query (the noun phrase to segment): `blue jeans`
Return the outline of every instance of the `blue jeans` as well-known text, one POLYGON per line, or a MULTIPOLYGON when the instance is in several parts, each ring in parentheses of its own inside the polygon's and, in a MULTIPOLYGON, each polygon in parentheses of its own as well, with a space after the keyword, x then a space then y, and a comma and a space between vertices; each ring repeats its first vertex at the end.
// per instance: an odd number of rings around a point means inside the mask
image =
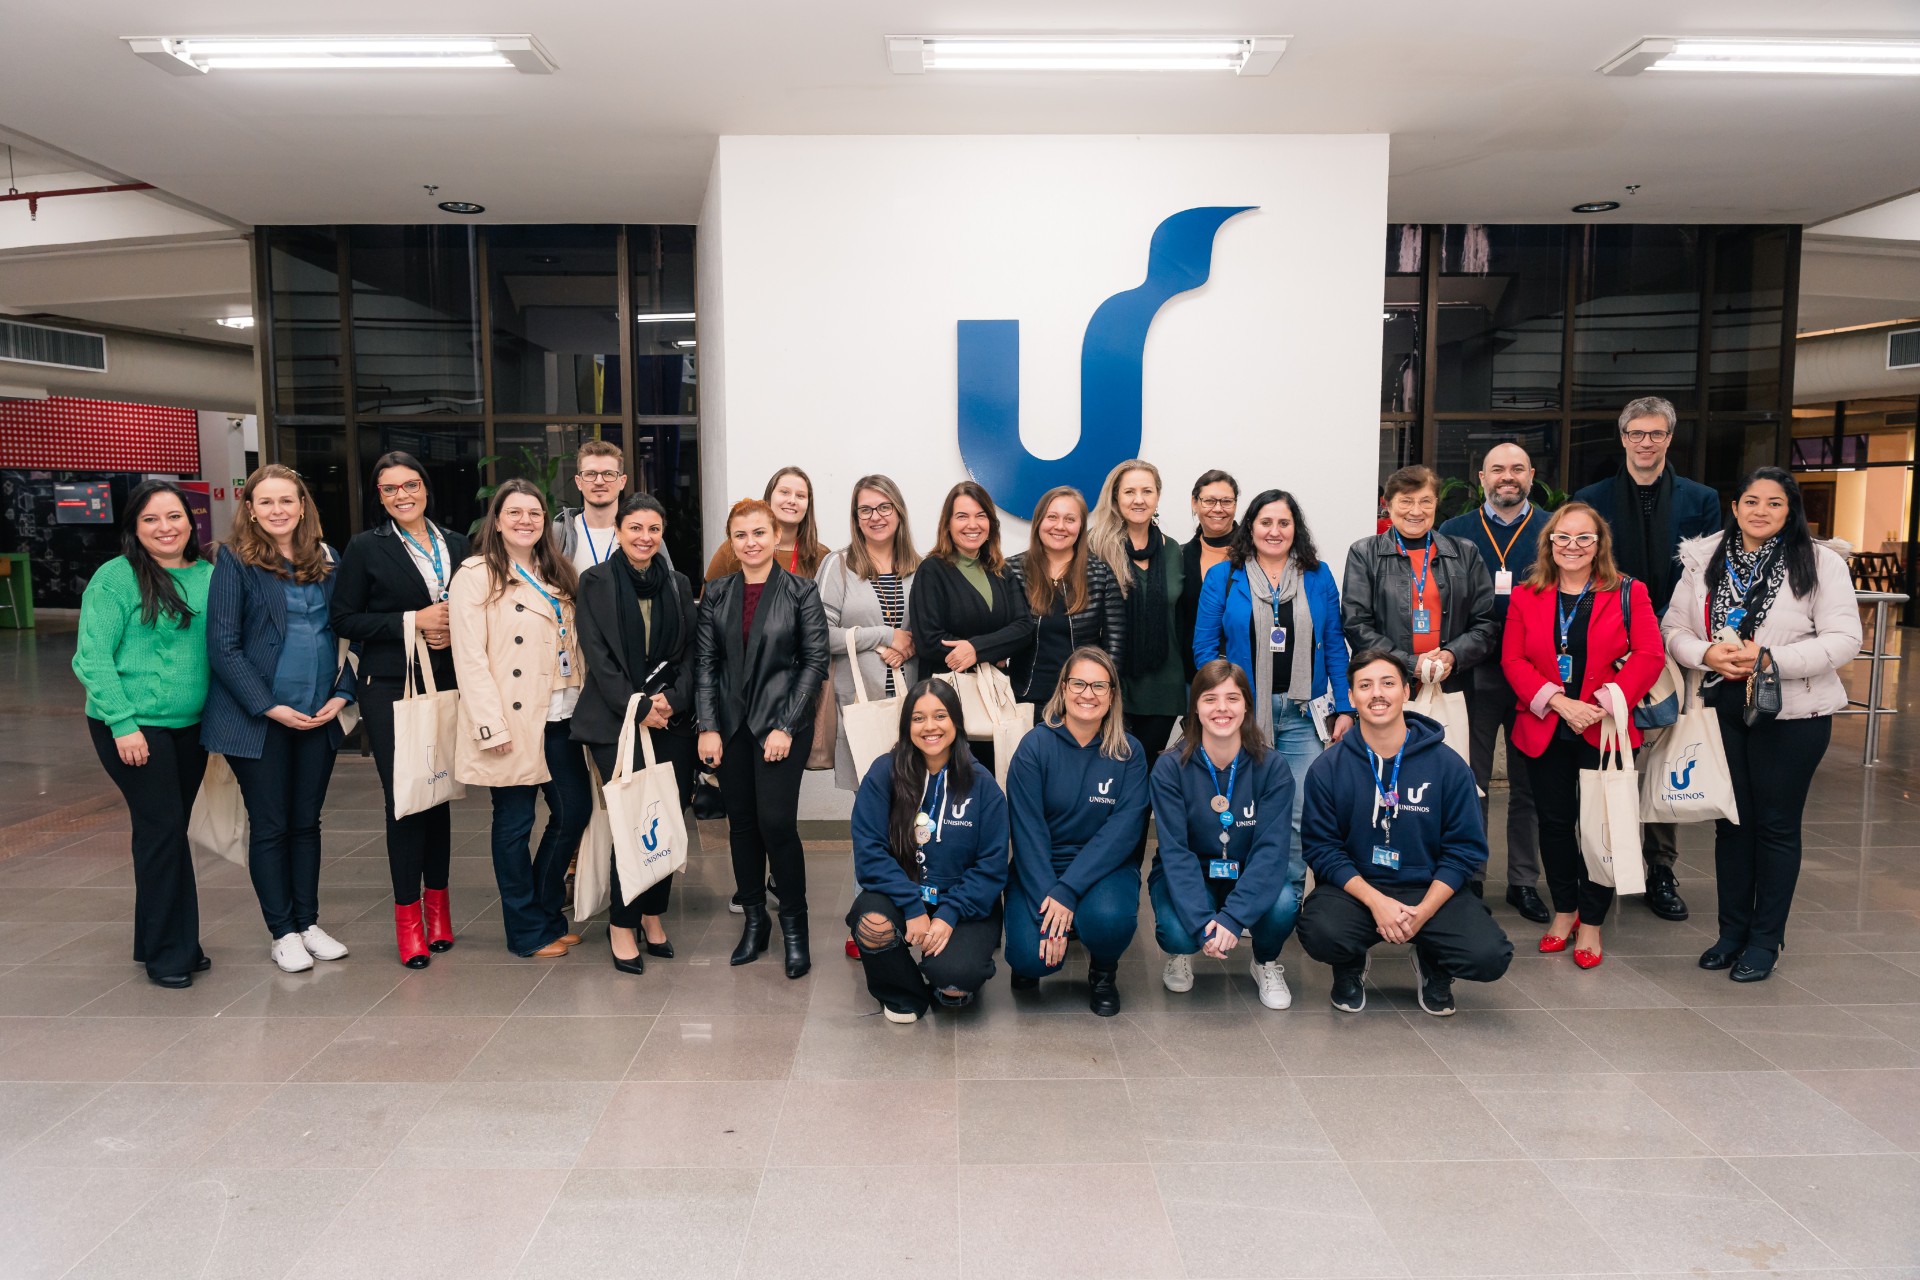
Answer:
POLYGON ((1294 784, 1292 811, 1292 834, 1290 848, 1289 879, 1303 883, 1305 874, 1301 837, 1301 822, 1306 774, 1311 764, 1325 750, 1306 705, 1277 694, 1273 699, 1274 747, 1288 763, 1294 784))
MULTIPOLYGON (((1293 931, 1299 912, 1303 888, 1302 881, 1290 878, 1268 911, 1250 925, 1254 959, 1263 963, 1277 959, 1293 931)), ((1163 875, 1156 869, 1149 879, 1149 896, 1154 913, 1156 942, 1162 951, 1170 955, 1192 955, 1201 952, 1203 940, 1188 931, 1175 909, 1163 875)))
POLYGON ((592 816, 591 784, 581 746, 569 740, 570 720, 547 722, 543 751, 552 778, 544 784, 492 787, 493 814, 491 852, 502 903, 503 924, 509 949, 522 956, 529 955, 569 932, 564 913, 565 873, 592 816), (533 858, 529 859, 529 842, 533 826, 536 794, 544 795, 550 815, 533 858))
MULTIPOLYGON (((1137 929, 1140 880, 1139 868, 1128 862, 1093 884, 1081 898, 1074 916, 1074 927, 1090 955, 1092 969, 1113 970, 1132 940, 1137 929)), ((1006 893, 1004 957, 1015 974, 1036 979, 1059 971, 1061 965, 1047 966, 1041 963, 1039 905, 1028 894, 1015 876, 1010 880, 1006 893)))

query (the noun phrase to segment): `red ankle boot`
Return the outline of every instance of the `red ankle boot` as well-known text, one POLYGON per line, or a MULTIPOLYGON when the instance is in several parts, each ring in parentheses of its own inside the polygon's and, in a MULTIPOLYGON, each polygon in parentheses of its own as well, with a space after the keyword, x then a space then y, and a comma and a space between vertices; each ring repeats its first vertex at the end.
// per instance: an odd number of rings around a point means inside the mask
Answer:
POLYGON ((428 949, 436 953, 447 951, 454 945, 454 936, 451 922, 449 890, 445 889, 438 890, 426 889, 421 897, 424 910, 425 932, 428 949))
POLYGON ((417 902, 412 904, 395 904, 394 911, 397 950, 402 964, 411 969, 424 969, 430 962, 424 930, 421 904, 417 902))

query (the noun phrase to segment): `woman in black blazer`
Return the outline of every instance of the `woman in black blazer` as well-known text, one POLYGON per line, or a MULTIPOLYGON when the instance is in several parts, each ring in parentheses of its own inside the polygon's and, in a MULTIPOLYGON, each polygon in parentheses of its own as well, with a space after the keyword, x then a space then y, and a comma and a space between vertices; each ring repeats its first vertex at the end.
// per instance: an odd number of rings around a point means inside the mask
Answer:
MULTIPOLYGON (((641 722, 651 733, 656 757, 673 765, 683 811, 690 802, 698 773, 693 726, 693 636, 696 615, 689 581, 669 567, 663 550, 665 507, 651 495, 639 494, 627 498, 616 516, 615 533, 619 550, 581 575, 576 605, 580 649, 585 665, 585 682, 572 718, 572 738, 586 744, 603 779, 612 778, 618 763, 616 752, 630 700, 637 691, 652 695, 641 722)), ((609 939, 615 969, 637 975, 645 970, 643 953, 669 959, 675 954, 661 920, 670 903, 671 876, 641 891, 630 905, 625 901, 616 864, 612 867, 609 939)), ((641 767, 641 749, 636 741, 634 767, 641 767)))
MULTIPOLYGON (((921 680, 943 672, 967 672, 981 664, 999 666, 1032 643, 1033 625, 1023 582, 1001 556, 999 523, 993 500, 979 483, 964 480, 950 489, 944 503, 935 547, 915 576, 908 610, 921 680)), ((991 774, 995 766, 992 740, 971 740, 971 755, 991 774)))
POLYGON ((767 947, 772 926, 765 905, 769 862, 778 894, 787 977, 798 978, 810 969, 803 849, 797 829, 798 792, 812 738, 816 701, 828 671, 829 655, 825 615, 816 584, 780 568, 775 559, 777 525, 772 508, 762 500, 736 502, 727 519, 727 537, 742 569, 709 583, 698 610, 695 689, 699 757, 716 770, 727 809, 736 892, 745 917, 742 938, 729 959, 734 966, 753 962, 767 947))
POLYGON ((389 452, 375 462, 372 473, 375 492, 388 518, 352 538, 342 557, 332 602, 334 633, 355 643, 359 654, 357 693, 364 727, 385 796, 387 849, 393 885, 396 941, 400 961, 409 968, 425 968, 431 952, 443 952, 454 945, 448 885, 451 843, 450 806, 443 805, 398 819, 393 816, 393 704, 401 697, 409 657, 404 652, 404 622, 410 613, 428 650, 435 685, 444 691, 457 685, 450 652, 447 588, 455 568, 468 556, 468 538, 433 523, 429 518, 430 492, 422 464, 405 452, 389 452))

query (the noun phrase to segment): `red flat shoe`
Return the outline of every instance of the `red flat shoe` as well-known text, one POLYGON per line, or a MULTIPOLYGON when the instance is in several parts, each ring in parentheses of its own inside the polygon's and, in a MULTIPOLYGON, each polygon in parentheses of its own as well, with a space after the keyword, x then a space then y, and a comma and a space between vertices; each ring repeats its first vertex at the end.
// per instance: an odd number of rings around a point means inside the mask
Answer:
POLYGON ((845 946, 845 953, 848 959, 859 959, 860 955, 856 941, 850 936, 846 939, 845 946))
POLYGON ((1538 941, 1538 952, 1546 954, 1558 954, 1567 950, 1579 926, 1577 914, 1567 936, 1559 936, 1548 933, 1543 935, 1538 941))

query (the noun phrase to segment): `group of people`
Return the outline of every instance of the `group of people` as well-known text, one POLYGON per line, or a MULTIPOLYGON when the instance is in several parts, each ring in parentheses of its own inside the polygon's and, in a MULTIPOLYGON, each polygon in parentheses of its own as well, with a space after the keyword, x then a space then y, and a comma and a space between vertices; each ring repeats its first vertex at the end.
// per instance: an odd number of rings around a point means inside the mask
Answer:
MULTIPOLYGON (((593 440, 576 457, 582 507, 553 510, 527 481, 499 485, 472 540, 433 522, 426 470, 404 452, 378 458, 370 478, 385 517, 334 552, 298 474, 271 464, 248 477, 232 534, 209 564, 178 487, 147 481, 124 511, 121 549, 86 590, 76 660, 95 748, 133 813, 135 955, 158 985, 182 988, 204 969, 187 826, 210 751, 230 762, 250 819, 248 861, 277 965, 292 972, 347 955, 319 923, 320 816, 346 710, 357 708, 384 789, 398 959, 416 969, 454 945, 447 805, 395 817, 395 705, 411 686, 460 690, 454 780, 491 789, 492 851, 507 945, 520 956, 559 957, 582 941, 566 917, 566 877, 594 810, 594 773, 611 778, 631 705, 688 804, 704 770, 723 796, 741 934, 730 963, 753 963, 775 944, 790 979, 812 966, 798 793, 810 756, 850 792, 856 893, 845 922, 874 999, 895 1022, 975 1000, 1003 956, 1017 992, 1061 971, 1074 939, 1087 951, 1089 1008, 1116 1015, 1120 961, 1137 931, 1143 877, 1168 991, 1191 990, 1194 955, 1225 960, 1246 940, 1254 993, 1271 1010, 1292 1003, 1280 956, 1289 937, 1333 971, 1333 1005, 1358 1012, 1373 944, 1409 942, 1420 1007, 1451 1014, 1454 980, 1494 981, 1508 969, 1513 946, 1485 904, 1487 788, 1500 732, 1510 750, 1506 902, 1545 929, 1537 948, 1594 968, 1614 891, 1590 876, 1577 834, 1581 773, 1597 765, 1603 724, 1646 699, 1669 662, 1700 673, 1721 727, 1740 821, 1716 824, 1720 936, 1699 962, 1743 982, 1766 979, 1778 957, 1799 864, 1800 814, 1861 632, 1844 555, 1812 538, 1793 478, 1765 467, 1741 481, 1725 532, 1716 495, 1667 467, 1674 409, 1649 397, 1621 411, 1622 469, 1551 512, 1535 505, 1532 463, 1516 444, 1492 448, 1479 472, 1484 503, 1436 528, 1439 479, 1418 465, 1387 478, 1385 530, 1352 546, 1337 579, 1292 492, 1267 488, 1244 502, 1231 474, 1208 470, 1190 488, 1196 536, 1184 546, 1160 531, 1161 472, 1138 458, 1116 465, 1093 497, 1058 487, 1035 505, 1029 549, 1005 557, 994 499, 970 480, 947 492, 930 552, 917 551, 900 488, 884 474, 854 482, 845 547, 822 545, 807 473, 788 466, 732 509, 699 593, 666 554, 664 506, 628 489, 621 450, 593 440), (878 699, 898 706, 892 749, 857 756, 839 709, 878 699), (1011 737, 978 722, 995 689, 1030 707, 1031 729, 1011 737), (1409 707, 1414 694, 1463 695, 1468 725, 1447 726, 1409 707), (1782 692, 1775 714, 1750 711, 1761 682, 1782 692), (550 813, 535 845, 536 794, 550 813)), ((614 864, 608 934, 612 965, 631 974, 675 953, 665 930, 671 876, 626 899, 614 864)), ((1671 829, 1646 829, 1647 906, 1683 920, 1671 829)))

